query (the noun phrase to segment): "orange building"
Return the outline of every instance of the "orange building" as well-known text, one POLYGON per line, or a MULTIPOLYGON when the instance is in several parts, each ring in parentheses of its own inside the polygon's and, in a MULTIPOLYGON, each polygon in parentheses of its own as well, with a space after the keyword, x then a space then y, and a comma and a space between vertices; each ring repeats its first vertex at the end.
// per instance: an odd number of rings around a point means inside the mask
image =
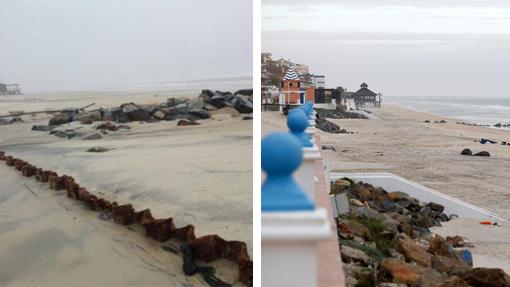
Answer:
POLYGON ((291 66, 287 71, 281 83, 280 87, 280 91, 284 96, 285 104, 301 104, 301 85, 299 77, 293 68, 291 66))

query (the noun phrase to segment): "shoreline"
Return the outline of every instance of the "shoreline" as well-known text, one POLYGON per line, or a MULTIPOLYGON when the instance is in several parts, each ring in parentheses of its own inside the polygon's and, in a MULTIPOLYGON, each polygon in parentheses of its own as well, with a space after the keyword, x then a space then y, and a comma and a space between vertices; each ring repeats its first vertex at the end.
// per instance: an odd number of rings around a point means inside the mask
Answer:
MULTIPOLYGON (((415 107, 410 106, 412 105, 407 105, 397 102, 389 102, 384 105, 395 106, 405 109, 421 113, 424 113, 436 116, 442 117, 449 118, 463 124, 474 126, 486 127, 491 128, 510 131, 510 119, 502 120, 504 119, 496 120, 490 123, 483 123, 483 118, 473 119, 464 119, 451 115, 445 115, 435 112, 425 110, 415 107), (496 127, 497 124, 503 125, 507 125, 507 127, 496 127)), ((496 106, 501 107, 508 108, 510 111, 510 106, 500 105, 496 106)), ((495 106, 493 105, 487 105, 490 106, 495 106)), ((452 104, 454 103, 449 103, 452 104)))

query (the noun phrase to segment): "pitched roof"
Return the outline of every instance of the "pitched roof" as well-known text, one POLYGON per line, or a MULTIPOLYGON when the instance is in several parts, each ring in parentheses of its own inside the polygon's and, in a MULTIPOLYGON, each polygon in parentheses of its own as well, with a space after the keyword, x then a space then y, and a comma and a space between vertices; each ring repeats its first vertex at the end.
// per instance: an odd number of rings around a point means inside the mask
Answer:
POLYGON ((284 77, 284 80, 299 80, 299 77, 295 71, 293 67, 290 67, 287 71, 284 77))
POLYGON ((362 88, 360 89, 353 94, 352 95, 353 97, 362 96, 377 96, 377 94, 372 91, 368 89, 368 85, 366 83, 362 83, 360 87, 362 88))

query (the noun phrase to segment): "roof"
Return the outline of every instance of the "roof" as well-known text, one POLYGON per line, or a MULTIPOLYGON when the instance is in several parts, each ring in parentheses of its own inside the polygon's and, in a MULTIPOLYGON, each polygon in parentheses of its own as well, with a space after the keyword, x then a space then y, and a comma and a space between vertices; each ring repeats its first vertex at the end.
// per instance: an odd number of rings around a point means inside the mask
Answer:
POLYGON ((362 96, 377 96, 377 94, 372 91, 369 88, 368 90, 368 86, 366 83, 362 83, 359 90, 352 94, 353 97, 362 96))
POLYGON ((293 67, 290 67, 287 71, 284 77, 284 80, 299 80, 299 76, 298 75, 295 71, 293 67))

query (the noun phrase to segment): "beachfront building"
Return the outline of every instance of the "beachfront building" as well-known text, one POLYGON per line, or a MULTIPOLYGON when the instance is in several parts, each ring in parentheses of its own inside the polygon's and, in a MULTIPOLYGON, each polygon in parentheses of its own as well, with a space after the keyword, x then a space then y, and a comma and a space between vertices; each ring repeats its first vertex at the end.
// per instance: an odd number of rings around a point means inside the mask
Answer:
POLYGON ((17 95, 21 94, 21 90, 19 84, 4 84, 0 83, 0 95, 17 95))
POLYGON ((362 83, 359 90, 354 93, 346 98, 346 100, 349 99, 353 99, 355 104, 356 108, 368 108, 370 107, 375 108, 379 108, 381 104, 381 93, 377 94, 372 91, 368 89, 368 85, 366 83, 362 83))

